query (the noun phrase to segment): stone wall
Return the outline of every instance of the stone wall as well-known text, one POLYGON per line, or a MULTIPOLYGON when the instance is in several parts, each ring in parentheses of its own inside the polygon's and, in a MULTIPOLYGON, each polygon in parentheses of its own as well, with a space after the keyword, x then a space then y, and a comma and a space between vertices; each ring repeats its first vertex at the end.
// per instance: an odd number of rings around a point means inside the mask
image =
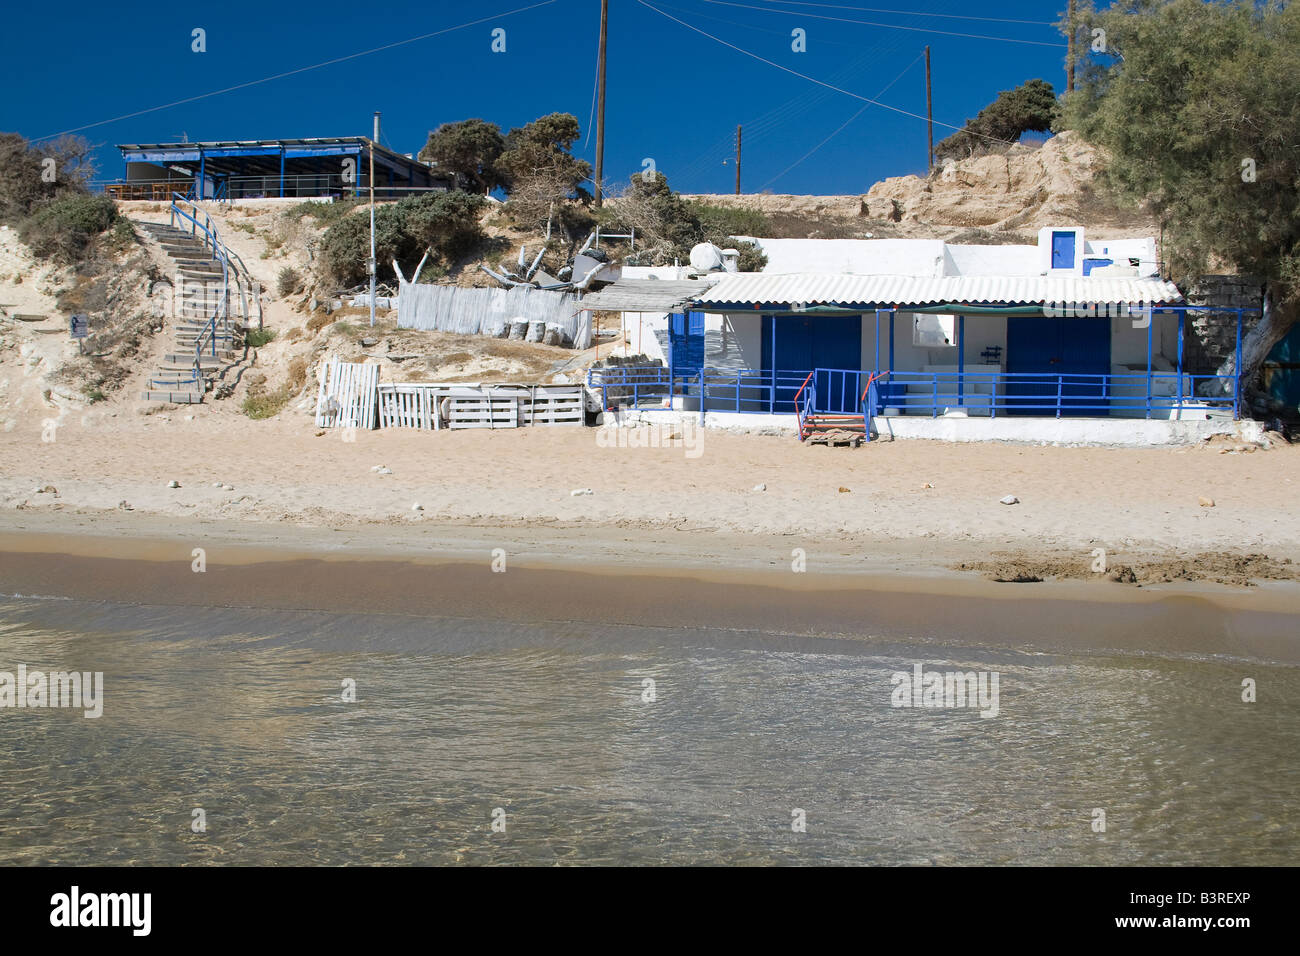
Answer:
MULTIPOLYGON (((1188 312, 1185 330, 1184 368, 1192 374, 1212 374, 1225 360, 1234 355, 1236 344, 1236 312, 1188 312)), ((1253 277, 1234 275, 1204 275, 1187 284, 1184 289, 1188 305, 1259 310, 1262 306, 1262 281, 1253 277)), ((1258 316, 1247 314, 1243 316, 1243 334, 1248 331, 1258 316)))

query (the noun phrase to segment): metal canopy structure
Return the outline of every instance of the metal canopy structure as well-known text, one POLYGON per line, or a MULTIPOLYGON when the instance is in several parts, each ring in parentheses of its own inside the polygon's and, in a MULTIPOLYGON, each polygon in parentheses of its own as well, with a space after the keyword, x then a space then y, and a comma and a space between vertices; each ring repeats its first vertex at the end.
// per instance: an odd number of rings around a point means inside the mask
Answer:
POLYGON ((1180 304, 1184 300, 1176 285, 1159 279, 1057 276, 996 277, 939 277, 929 278, 810 273, 782 275, 758 274, 729 274, 699 297, 695 308, 709 313, 760 310, 765 312, 808 311, 859 313, 882 309, 923 310, 929 308, 961 309, 964 303, 968 312, 1006 313, 1052 305, 1075 308, 1097 305, 1163 306, 1180 304))
POLYGON ((393 199, 409 191, 453 188, 455 179, 419 161, 386 148, 365 137, 323 138, 140 144, 118 145, 128 169, 125 181, 108 188, 128 199, 149 183, 190 181, 195 198, 233 199, 272 196, 331 196, 358 195, 369 188, 369 168, 373 153, 376 194, 393 199))
POLYGON ((676 312, 707 292, 713 284, 706 281, 687 281, 644 279, 621 279, 594 293, 585 296, 581 301, 581 308, 589 310, 610 311, 668 313, 676 312))

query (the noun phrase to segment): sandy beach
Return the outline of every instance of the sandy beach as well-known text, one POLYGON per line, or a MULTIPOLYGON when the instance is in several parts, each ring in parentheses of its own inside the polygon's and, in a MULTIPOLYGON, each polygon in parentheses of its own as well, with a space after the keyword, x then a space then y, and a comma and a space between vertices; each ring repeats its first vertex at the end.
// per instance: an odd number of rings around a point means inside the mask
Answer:
POLYGON ((1042 647, 1115 647, 1299 659, 1289 623, 1299 606, 1300 515, 1272 503, 1291 481, 1300 452, 1292 446, 1246 452, 1225 445, 1144 450, 894 442, 853 449, 804 446, 788 438, 705 431, 664 447, 611 447, 596 429, 562 428, 448 433, 362 432, 353 443, 296 419, 255 422, 204 408, 193 420, 178 414, 69 423, 50 442, 16 429, 0 437, 5 473, 0 482, 0 579, 10 593, 66 594, 97 600, 350 610, 551 620, 783 629, 793 633, 850 634, 865 611, 878 626, 903 632, 923 601, 934 640, 948 628, 969 638, 1042 647), (190 568, 194 548, 202 548, 210 571, 198 576, 190 568), (1096 549, 1104 550, 1109 574, 1095 572, 1096 549), (1235 614, 1252 616, 1247 628, 1226 621, 1235 614), (494 559, 512 573, 505 579, 491 573, 494 559), (1155 617, 1168 624, 1148 633, 1144 621, 1155 617), (1115 567, 1137 569, 1137 577, 1116 576, 1115 567))
POLYGON ((572 427, 460 432, 362 431, 349 443, 341 432, 316 430, 306 414, 256 422, 217 405, 145 416, 89 412, 66 416, 47 442, 34 415, 0 436, 0 530, 20 530, 37 515, 49 516, 66 531, 89 532, 111 514, 130 523, 143 515, 163 517, 177 530, 215 519, 266 528, 260 535, 291 541, 305 529, 383 527, 392 533, 434 525, 512 528, 603 529, 667 534, 678 557, 745 563, 746 557, 706 543, 716 535, 779 537, 810 552, 861 549, 867 559, 887 566, 894 557, 938 568, 1003 552, 1069 552, 1164 556, 1214 552, 1264 552, 1278 559, 1300 557, 1300 510, 1285 507, 1300 461, 1300 447, 1258 448, 1227 443, 1175 448, 1119 449, 913 442, 873 443, 858 449, 809 447, 789 437, 694 431, 664 447, 612 447, 601 429, 572 427), (1017 496, 1018 505, 999 504, 1005 495, 1017 496))

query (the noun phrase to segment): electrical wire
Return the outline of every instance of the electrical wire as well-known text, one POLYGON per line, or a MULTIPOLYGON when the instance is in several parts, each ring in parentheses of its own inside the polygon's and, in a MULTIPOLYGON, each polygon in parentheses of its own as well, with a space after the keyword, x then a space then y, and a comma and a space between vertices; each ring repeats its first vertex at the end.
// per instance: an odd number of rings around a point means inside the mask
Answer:
POLYGON ((329 66, 427 39, 553 4, 558 0, 540 0, 538 2, 503 13, 481 18, 465 23, 383 45, 375 48, 351 54, 218 90, 189 97, 169 103, 110 118, 34 139, 29 142, 35 143, 182 105, 329 66))

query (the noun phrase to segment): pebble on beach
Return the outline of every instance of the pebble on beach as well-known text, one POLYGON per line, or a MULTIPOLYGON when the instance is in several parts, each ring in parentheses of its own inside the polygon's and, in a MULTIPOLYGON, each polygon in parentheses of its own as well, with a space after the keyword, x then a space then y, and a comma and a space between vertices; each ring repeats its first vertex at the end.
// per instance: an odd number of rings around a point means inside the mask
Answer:
POLYGON ((1014 495, 1009 494, 1000 499, 999 500, 1001 504, 1008 505, 1014 505, 1020 503, 1020 499, 1014 495))

